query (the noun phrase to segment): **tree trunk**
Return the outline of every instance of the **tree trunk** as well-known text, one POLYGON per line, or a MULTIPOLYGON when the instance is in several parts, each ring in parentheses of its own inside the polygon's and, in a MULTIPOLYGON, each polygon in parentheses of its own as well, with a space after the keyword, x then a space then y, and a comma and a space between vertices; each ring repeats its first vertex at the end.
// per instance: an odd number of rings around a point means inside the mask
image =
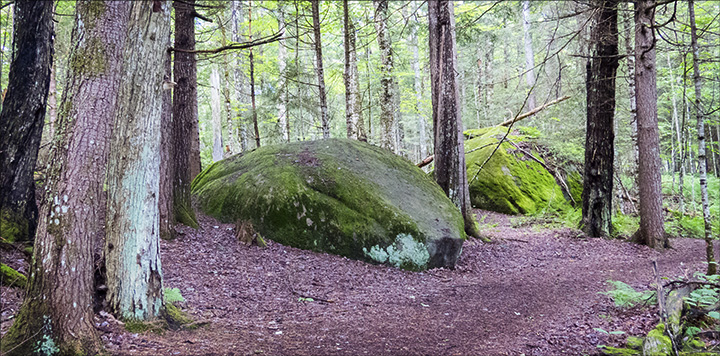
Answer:
POLYGON ((108 166, 108 204, 106 240, 105 248, 108 292, 107 296, 110 308, 118 317, 127 320, 152 320, 159 316, 163 309, 162 273, 159 246, 159 218, 158 203, 160 132, 164 67, 156 65, 163 62, 166 46, 165 39, 170 30, 170 2, 163 1, 158 12, 148 6, 149 2, 131 2, 127 36, 132 45, 127 47, 123 55, 123 82, 119 90, 115 126, 108 166))
MULTIPOLYGON (((223 78, 222 85, 222 94, 224 101, 224 110, 227 134, 227 140, 223 148, 223 156, 228 156, 239 151, 237 145, 239 141, 237 137, 235 126, 236 126, 233 121, 233 111, 231 99, 230 88, 232 84, 230 77, 230 69, 232 66, 229 59, 230 54, 223 52, 222 61, 223 78)), ((218 25, 221 31, 221 44, 223 47, 227 45, 227 36, 225 24, 223 17, 219 15, 217 15, 218 25)))
POLYGON ((532 41, 530 21, 530 0, 524 0, 522 4, 523 8, 522 10, 523 24, 524 44, 525 56, 526 74, 525 72, 527 86, 530 92, 528 96, 527 111, 534 109, 536 105, 535 97, 534 93, 535 79, 534 66, 535 68, 534 53, 532 45, 532 41))
POLYGON ((314 37, 314 46, 316 57, 316 72, 317 76, 320 105, 321 121, 323 138, 326 139, 330 137, 330 131, 328 113, 326 94, 326 90, 324 78, 324 72, 322 52, 321 35, 319 11, 319 0, 312 0, 312 13, 314 37))
MULTIPOLYGON (((171 155, 175 168, 173 183, 173 208, 175 221, 197 229, 198 225, 190 199, 190 185, 199 168, 199 160, 197 163, 195 156, 199 157, 199 142, 196 150, 195 141, 200 139, 196 130, 198 123, 197 100, 197 76, 195 54, 176 51, 174 55, 174 62, 173 73, 176 85, 173 91, 172 132, 170 143, 172 147, 171 155)), ((174 1, 173 5, 175 9, 175 40, 174 47, 178 49, 195 50, 194 10, 194 0, 188 1, 174 1)))
POLYGON ((618 0, 597 0, 596 20, 592 30, 593 54, 587 64, 587 116, 584 177, 583 182, 583 202, 581 228, 589 237, 609 237, 612 232, 612 207, 614 147, 615 78, 618 65, 618 29, 617 24, 618 0))
POLYGON ((662 248, 670 246, 664 231, 661 186, 661 167, 657 110, 656 69, 656 63, 655 37, 652 26, 654 20, 655 0, 641 0, 636 2, 635 16, 636 24, 635 39, 637 120, 638 126, 639 172, 639 197, 640 227, 636 235, 636 240, 653 248, 662 248))
MULTIPOLYGON (((279 75, 277 89, 278 87, 279 94, 277 106, 278 114, 278 125, 284 142, 290 142, 290 138, 289 123, 287 111, 286 78, 286 64, 287 60, 286 47, 286 42, 283 36, 278 42, 278 63, 279 75)), ((281 29, 285 28, 285 19, 284 6, 283 2, 278 2, 278 8, 277 12, 278 16, 278 28, 281 29)))
MULTIPOLYGON (((171 240, 175 238, 175 233, 174 226, 176 222, 173 212, 173 187, 174 175, 177 169, 176 164, 172 156, 172 134, 174 126, 174 119, 172 113, 172 55, 170 51, 166 51, 164 58, 164 66, 165 74, 163 78, 165 83, 163 89, 161 136, 161 144, 159 153, 160 157, 159 205, 159 210, 160 238, 167 240, 171 240)), ((165 43, 168 48, 172 46, 172 36, 169 32, 165 43)))
POLYGON ((675 173, 678 167, 677 162, 677 152, 675 142, 677 142, 677 147, 680 148, 679 135, 677 140, 675 140, 675 129, 676 127, 679 134, 678 120, 677 105, 674 82, 675 82, 675 78, 674 78, 670 55, 668 52, 666 58, 667 58, 668 70, 670 75, 671 93, 671 99, 673 108, 671 126, 671 155, 672 167, 671 172, 673 183, 673 190, 674 192, 675 178, 675 173))
POLYGON ((420 62, 418 38, 417 32, 419 24, 416 14, 412 14, 414 20, 409 24, 410 28, 410 45, 413 56, 412 66, 414 74, 415 107, 414 108, 417 121, 418 135, 418 144, 420 159, 424 159, 428 155, 427 142, 427 138, 426 119, 422 109, 422 80, 420 68, 420 62))
POLYGON ((468 235, 479 237, 478 227, 471 210, 465 161, 461 114, 459 104, 459 84, 456 76, 457 70, 457 55, 454 28, 455 24, 453 12, 453 3, 447 0, 428 2, 429 36, 430 64, 434 133, 435 179, 446 194, 460 209, 464 219, 465 230, 468 235))
POLYGON ((364 128, 364 124, 362 115, 361 100, 359 90, 359 75, 357 65, 356 38, 355 34, 356 30, 354 22, 350 15, 349 11, 348 0, 343 0, 344 24, 345 69, 344 76, 346 90, 345 94, 346 98, 346 116, 347 138, 363 141, 367 140, 364 128))
POLYGON ((381 53, 381 64, 380 68, 381 76, 380 80, 381 86, 380 109, 381 107, 380 122, 381 131, 380 134, 380 146, 388 149, 395 153, 399 153, 399 147, 397 147, 397 139, 395 113, 395 97, 396 79, 394 75, 394 65, 390 35, 387 28, 388 8, 388 0, 373 0, 375 8, 374 24, 376 29, 378 43, 381 53))
MULTIPOLYGON (((255 82, 254 66, 254 62, 253 47, 251 47, 249 55, 250 73, 250 87, 251 109, 253 122, 255 142, 257 148, 261 146, 261 142, 258 123, 256 105, 255 82)), ((249 38, 252 42, 252 1, 250 1, 248 9, 249 38)))
MULTIPOLYGON (((235 64, 233 74, 235 95, 237 102, 238 109, 236 113, 236 118, 240 131, 240 148, 242 152, 248 151, 248 138, 246 120, 244 114, 247 110, 247 104, 249 100, 247 96, 248 89, 246 87, 246 78, 242 68, 244 67, 241 52, 235 53, 235 64)), ((236 43, 240 43, 244 41, 241 32, 240 25, 242 22, 243 11, 242 6, 242 1, 238 0, 232 0, 231 5, 232 37, 232 41, 236 43)))
POLYGON ((35 187, 33 176, 43 129, 53 53, 53 27, 52 18, 53 2, 17 1, 15 14, 16 30, 13 41, 16 47, 10 67, 7 90, 0 113, 0 194, 0 234, 6 241, 30 241, 34 238, 38 220, 38 211, 35 199, 35 187))
MULTIPOLYGON (((101 354, 102 343, 93 323, 94 251, 104 237, 105 195, 103 185, 119 86, 123 72, 122 61, 130 3, 120 1, 96 2, 82 1, 77 3, 71 51, 69 58, 70 66, 59 112, 56 139, 53 144, 44 201, 42 205, 30 272, 29 284, 25 300, 11 328, 2 340, 2 351, 14 350, 4 355, 28 355, 43 352, 37 349, 56 347, 60 354, 101 354)), ((18 4, 47 4, 47 9, 33 17, 37 20, 46 19, 49 25, 52 12, 52 2, 18 2, 18 4)))
POLYGON ((634 35, 634 23, 632 14, 633 12, 633 4, 629 2, 627 4, 625 26, 625 43, 627 55, 628 79, 628 86, 630 110, 630 114, 631 136, 633 164, 631 170, 631 176, 634 186, 638 188, 638 164, 637 117, 636 89, 635 76, 635 65, 634 42, 633 33, 634 35))
POLYGON ((220 96, 220 79, 218 70, 216 66, 213 66, 210 77, 211 87, 210 89, 211 93, 211 112, 212 120, 213 140, 212 159, 214 163, 223 159, 222 121, 222 106, 220 96))
POLYGON ((700 58, 693 0, 689 0, 688 5, 691 33, 691 43, 693 55, 693 77, 695 89, 695 111, 697 122, 698 154, 699 170, 699 177, 704 225, 704 236, 706 244, 706 260, 708 264, 708 275, 712 275, 717 273, 717 267, 715 261, 714 254, 713 241, 707 182, 707 160, 706 150, 704 113, 702 107, 702 79, 700 74, 699 65, 700 58))

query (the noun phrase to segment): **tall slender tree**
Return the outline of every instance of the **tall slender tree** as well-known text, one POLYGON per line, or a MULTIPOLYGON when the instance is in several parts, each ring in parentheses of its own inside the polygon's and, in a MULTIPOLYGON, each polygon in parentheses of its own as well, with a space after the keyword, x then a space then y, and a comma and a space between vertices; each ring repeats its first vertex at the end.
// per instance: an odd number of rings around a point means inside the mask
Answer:
POLYGON ((15 3, 15 29, 13 42, 16 47, 10 67, 8 87, 0 113, 0 188, 0 236, 9 241, 31 241, 34 237, 38 221, 38 211, 35 199, 35 187, 33 176, 43 129, 53 55, 53 27, 52 18, 53 2, 21 0, 15 3))
POLYGON ((695 112, 697 124, 698 158, 699 182, 701 190, 701 196, 704 225, 704 236, 706 244, 706 260, 708 264, 708 275, 717 274, 717 265, 715 261, 714 252, 711 218, 709 208, 709 202, 707 178, 707 160, 705 130, 705 123, 702 102, 702 79, 699 67, 700 56, 698 42, 697 28, 695 20, 694 0, 688 0, 688 9, 691 33, 691 41, 693 64, 693 77, 695 92, 695 112))
MULTIPOLYGON (((244 153, 248 148, 248 141, 247 126, 245 116, 247 105, 249 101, 247 93, 249 92, 246 85, 247 80, 243 71, 243 56, 239 51, 235 55, 235 61, 233 73, 234 87, 234 95, 237 101, 236 116, 237 124, 239 128, 240 144, 240 150, 244 153)), ((236 43, 244 42, 241 29, 241 25, 243 16, 243 11, 242 1, 238 0, 231 0, 232 41, 236 43)))
POLYGON ((162 65, 166 49, 166 39, 170 29, 170 15, 171 9, 169 1, 131 1, 127 33, 128 43, 132 38, 132 46, 127 46, 122 54, 124 78, 119 90, 115 121, 115 132, 112 139, 107 174, 108 196, 107 224, 105 249, 109 308, 118 316, 130 320, 151 320, 158 317, 163 310, 162 274, 159 247, 159 220, 158 199, 160 162, 157 153, 160 149, 160 133, 163 86, 165 70, 162 65))
POLYGON ((347 137, 353 139, 357 139, 363 141, 367 140, 365 133, 361 107, 361 101, 359 89, 359 76, 357 64, 356 39, 356 30, 354 22, 350 14, 348 0, 343 0, 344 30, 345 66, 344 78, 345 84, 346 108, 346 115, 347 137))
POLYGON ((173 183, 173 209, 175 220, 180 223, 193 227, 198 225, 190 199, 190 185, 193 178, 199 171, 199 143, 195 152, 195 141, 200 139, 196 130, 198 125, 197 100, 197 71, 194 51, 195 47, 195 0, 183 1, 175 0, 173 4, 175 11, 175 34, 173 71, 175 86, 173 93, 173 110, 172 131, 169 143, 172 147, 171 158, 174 162, 173 183))
POLYGON ((222 118, 222 107, 220 95, 221 88, 220 87, 220 75, 217 66, 213 66, 210 77, 211 105, 212 127, 213 134, 212 157, 213 163, 222 160, 223 156, 222 118))
POLYGON ((314 38, 314 46, 316 58, 316 64, 315 66, 318 83, 319 100, 321 119, 321 123, 323 138, 326 139, 330 137, 330 129, 327 104, 323 62, 320 21, 319 8, 319 0, 312 0, 312 15, 314 38))
POLYGON ((380 117, 381 128, 380 141, 380 146, 388 149, 398 154, 399 150, 397 139, 396 104, 397 104, 396 91, 397 86, 394 71, 394 63, 392 51, 392 43, 387 29, 388 13, 388 0, 373 0, 375 10, 374 23, 376 30, 378 43, 381 53, 381 76, 380 81, 382 89, 380 99, 381 114, 380 117))
POLYGON ((534 92, 535 78, 534 66, 535 68, 534 53, 532 43, 532 33, 530 19, 530 0, 524 0, 522 3, 522 12, 523 32, 525 59, 525 69, 526 83, 530 92, 528 95, 527 107, 528 111, 534 109, 536 105, 536 101, 534 92))
POLYGON ((176 221, 173 208, 174 179, 174 175, 177 169, 176 163, 172 158, 173 145, 170 144, 174 126, 172 111, 172 89, 174 86, 172 79, 172 53, 169 49, 172 45, 172 34, 168 33, 166 40, 166 51, 164 59, 164 66, 165 72, 164 79, 162 109, 161 144, 159 153, 160 159, 159 207, 160 231, 160 238, 167 240, 171 240, 176 237, 174 227, 176 221))
MULTIPOLYGON (((286 41, 283 36, 278 42, 278 68, 279 72, 277 89, 278 87, 279 95, 277 104, 278 116, 278 125, 284 142, 290 142, 290 127, 287 109, 286 71, 287 59, 286 41)), ((277 2, 278 27, 281 31, 285 26, 285 10, 283 2, 277 2)))
MULTIPOLYGON (((41 354, 53 345, 62 355, 99 354, 102 350, 102 344, 93 322, 93 305, 94 275, 93 252, 104 236, 105 195, 103 185, 118 92, 122 74, 122 53, 127 39, 126 34, 130 3, 121 1, 78 1, 69 60, 71 64, 60 106, 56 138, 53 142, 45 196, 41 210, 26 297, 13 325, 2 340, 2 350, 7 355, 22 355, 41 354)), ((47 10, 48 20, 52 10, 47 10)))
POLYGON ((618 28, 617 24, 618 0, 596 0, 595 4, 597 8, 596 17, 591 36, 594 48, 587 65, 586 87, 587 91, 586 110, 587 115, 586 126, 585 163, 583 182, 582 229, 587 235, 594 237, 609 237, 612 232, 612 205, 614 150, 615 78, 619 62, 618 55, 618 28))
POLYGON ((459 207, 464 219, 465 232, 471 236, 480 237, 477 224, 472 213, 470 201, 465 161, 461 114, 459 102, 459 83, 456 75, 457 71, 457 55, 454 29, 455 25, 453 7, 453 3, 448 0, 428 1, 430 65, 435 149, 434 154, 435 166, 434 175, 437 182, 451 200, 459 207))
POLYGON ((635 3, 635 72, 638 136, 639 165, 638 170, 639 196, 640 226, 635 235, 635 240, 654 248, 662 248, 670 246, 664 231, 661 186, 661 172, 662 166, 660 158, 659 131, 657 113, 656 62, 656 37, 654 33, 654 17, 656 6, 655 0, 640 0, 635 3))

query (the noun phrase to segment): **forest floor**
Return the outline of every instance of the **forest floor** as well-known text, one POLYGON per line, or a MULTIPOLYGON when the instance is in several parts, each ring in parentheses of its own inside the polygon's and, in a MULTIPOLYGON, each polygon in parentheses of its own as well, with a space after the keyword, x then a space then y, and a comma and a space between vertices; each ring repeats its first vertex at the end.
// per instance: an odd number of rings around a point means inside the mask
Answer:
MULTIPOLYGON (((186 301, 179 304, 195 318, 208 324, 195 330, 167 331, 163 334, 127 332, 114 321, 100 317, 96 320, 108 351, 117 355, 519 355, 600 354, 599 344, 620 346, 628 335, 643 336, 658 322, 654 305, 620 310, 604 292, 610 289, 607 280, 620 280, 638 289, 650 289, 654 277, 650 261, 657 260, 661 276, 676 278, 704 270, 704 244, 702 240, 672 239, 673 249, 660 252, 620 240, 585 239, 572 229, 549 229, 521 223, 524 219, 483 211, 476 211, 482 222, 483 231, 495 241, 489 244, 468 240, 455 270, 435 269, 424 272, 411 272, 288 247, 269 241, 266 248, 244 246, 235 239, 234 226, 201 215, 199 230, 182 227, 178 239, 161 244, 165 288, 179 288, 186 301), (610 331, 625 331, 623 335, 609 335, 594 328, 610 331)), ((2 332, 6 332, 21 301, 21 292, 2 287, 2 332)), ((3 253, 3 261, 24 271, 28 266, 21 266, 22 255, 3 253)))

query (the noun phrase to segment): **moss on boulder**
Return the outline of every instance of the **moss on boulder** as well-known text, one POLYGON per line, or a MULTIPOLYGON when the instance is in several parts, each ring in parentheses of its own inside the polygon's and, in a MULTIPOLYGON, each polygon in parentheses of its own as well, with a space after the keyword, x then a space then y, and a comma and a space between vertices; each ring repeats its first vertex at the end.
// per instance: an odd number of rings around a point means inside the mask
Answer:
POLYGON ((385 150, 362 142, 344 139, 329 139, 263 147, 244 155, 237 155, 213 164, 196 177, 192 185, 192 192, 197 198, 202 211, 224 222, 252 223, 254 229, 264 237, 293 247, 336 254, 354 259, 383 263, 410 270, 422 270, 435 267, 453 267, 460 254, 464 237, 463 220, 459 211, 432 179, 408 161, 385 150))
MULTIPOLYGON (((507 140, 516 143, 525 141, 529 138, 520 134, 510 134, 493 155, 493 153, 500 139, 505 135, 507 128, 503 127, 488 127, 488 128, 469 130, 464 133, 467 138, 465 145, 467 172, 468 176, 471 202, 474 207, 509 214, 534 214, 546 211, 561 211, 570 207, 560 187, 553 176, 542 165, 519 150, 507 140), (481 170, 479 169, 492 153, 492 156, 481 170)), ((524 149, 538 159, 543 160, 536 152, 524 149)), ((571 194, 573 189, 571 184, 571 194)))
POLYGON ((0 280, 2 281, 2 285, 5 285, 9 287, 25 288, 27 281, 26 276, 18 272, 4 263, 0 263, 0 280))
POLYGON ((673 354, 672 340, 665 334, 665 325, 661 323, 654 329, 649 332, 643 343, 643 347, 642 351, 644 356, 664 356, 673 354))

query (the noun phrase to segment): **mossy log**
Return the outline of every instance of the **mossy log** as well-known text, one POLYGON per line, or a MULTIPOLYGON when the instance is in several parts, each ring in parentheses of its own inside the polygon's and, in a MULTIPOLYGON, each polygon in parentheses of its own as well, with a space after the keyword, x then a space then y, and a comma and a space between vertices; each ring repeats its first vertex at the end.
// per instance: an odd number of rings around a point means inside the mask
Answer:
POLYGON ((0 279, 2 280, 2 284, 9 287, 26 288, 27 280, 26 276, 18 272, 4 263, 0 263, 0 279))

